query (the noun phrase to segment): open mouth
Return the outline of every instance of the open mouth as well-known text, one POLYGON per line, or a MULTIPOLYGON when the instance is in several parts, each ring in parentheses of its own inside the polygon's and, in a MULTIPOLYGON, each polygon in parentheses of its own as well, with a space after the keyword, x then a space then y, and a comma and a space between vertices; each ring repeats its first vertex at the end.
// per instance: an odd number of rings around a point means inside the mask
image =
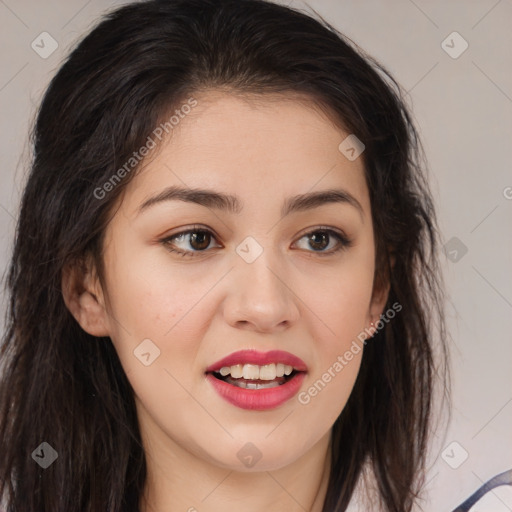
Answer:
POLYGON ((293 398, 299 391, 305 379, 308 369, 303 360, 291 353, 278 350, 263 352, 252 350, 242 350, 233 353, 206 368, 205 376, 207 381, 220 396, 230 404, 242 409, 262 411, 272 409, 284 404, 293 398))
POLYGON ((223 367, 216 371, 210 372, 215 378, 232 385, 244 389, 254 390, 274 388, 285 384, 294 378, 299 372, 290 365, 276 364, 271 364, 261 366, 248 364, 242 365, 236 365, 229 367, 223 367))

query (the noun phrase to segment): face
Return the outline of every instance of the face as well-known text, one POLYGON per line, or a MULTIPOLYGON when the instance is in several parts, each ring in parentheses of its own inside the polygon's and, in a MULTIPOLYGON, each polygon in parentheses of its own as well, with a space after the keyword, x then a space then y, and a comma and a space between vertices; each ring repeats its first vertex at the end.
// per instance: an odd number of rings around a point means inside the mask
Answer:
POLYGON ((120 207, 107 227, 104 245, 106 326, 135 394, 142 435, 156 444, 185 451, 218 466, 241 471, 251 471, 246 456, 262 456, 255 469, 274 470, 289 464, 329 437, 332 425, 345 406, 359 370, 362 351, 354 349, 354 340, 382 312, 383 300, 373 293, 375 249, 368 192, 361 157, 351 161, 337 148, 347 136, 316 109, 296 100, 263 96, 254 101, 212 91, 195 96, 197 103, 126 188, 120 207), (324 191, 338 191, 330 196, 317 195, 324 191), (190 194, 198 188, 209 193, 190 194))

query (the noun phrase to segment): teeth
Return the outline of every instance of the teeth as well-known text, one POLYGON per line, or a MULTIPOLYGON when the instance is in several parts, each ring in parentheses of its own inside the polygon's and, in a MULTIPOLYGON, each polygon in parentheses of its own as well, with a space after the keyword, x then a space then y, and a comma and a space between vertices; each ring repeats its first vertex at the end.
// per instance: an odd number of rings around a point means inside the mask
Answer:
MULTIPOLYGON (((242 378, 248 380, 266 380, 270 381, 281 377, 290 375, 293 370, 292 366, 279 363, 276 364, 273 363, 261 366, 249 364, 242 365, 240 364, 227 367, 222 367, 218 372, 221 376, 225 377, 229 375, 234 379, 238 379, 242 378)), ((249 387, 249 389, 260 389, 258 388, 249 387)), ((252 384, 248 383, 252 386, 257 384, 252 384)))
POLYGON ((258 366, 257 365, 245 364, 243 367, 243 378, 246 379, 253 379, 251 380, 259 379, 260 371, 258 366))
POLYGON ((237 381, 231 382, 235 385, 242 388, 247 389, 254 389, 252 390, 261 389, 266 389, 276 387, 280 385, 278 382, 269 382, 264 384, 262 383, 258 383, 246 382, 242 380, 241 381, 237 381))
POLYGON ((274 380, 276 377, 276 365, 272 363, 272 364, 265 365, 259 368, 259 378, 262 380, 274 380))
POLYGON ((238 364, 240 365, 235 365, 230 367, 229 370, 229 372, 233 378, 241 378, 243 374, 242 365, 238 364))

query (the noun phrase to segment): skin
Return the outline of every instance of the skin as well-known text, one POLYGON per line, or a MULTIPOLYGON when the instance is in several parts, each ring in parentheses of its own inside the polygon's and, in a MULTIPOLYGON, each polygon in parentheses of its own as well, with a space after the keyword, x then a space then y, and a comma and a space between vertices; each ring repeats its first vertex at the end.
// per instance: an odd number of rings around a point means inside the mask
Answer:
POLYGON ((382 312, 388 290, 374 290, 375 252, 369 196, 361 157, 350 162, 337 148, 347 135, 311 104, 284 97, 243 98, 215 90, 194 95, 199 104, 185 117, 126 187, 121 204, 107 227, 104 247, 105 279, 102 285, 91 263, 84 277, 72 272, 64 274, 63 291, 68 308, 86 331, 96 336, 110 336, 134 391, 148 467, 148 481, 140 509, 146 512, 181 511, 218 511, 242 505, 245 511, 321 511, 328 481, 330 428, 346 404, 359 370, 362 350, 305 406, 295 398, 270 411, 250 411, 237 408, 220 397, 205 378, 206 367, 235 351, 245 349, 289 351, 305 361, 309 369, 300 391, 307 390, 382 312), (172 185, 212 189, 238 196, 244 208, 237 214, 176 200, 161 202, 139 212, 140 204, 172 185), (343 189, 359 201, 361 211, 349 203, 329 203, 281 218, 281 205, 287 197, 332 188, 343 189), (173 242, 175 247, 197 254, 189 259, 170 252, 162 240, 197 225, 214 233, 202 243, 191 245, 191 236, 173 242), (324 225, 342 231, 352 244, 323 257, 340 243, 331 235, 325 245, 308 243, 307 234, 324 225), (234 250, 249 235, 261 245, 263 253, 250 265, 234 250), (142 340, 150 338, 161 354, 147 367, 133 353, 142 340), (245 467, 236 453, 250 441, 263 456, 252 468, 245 467), (196 247, 209 247, 201 253, 196 247))

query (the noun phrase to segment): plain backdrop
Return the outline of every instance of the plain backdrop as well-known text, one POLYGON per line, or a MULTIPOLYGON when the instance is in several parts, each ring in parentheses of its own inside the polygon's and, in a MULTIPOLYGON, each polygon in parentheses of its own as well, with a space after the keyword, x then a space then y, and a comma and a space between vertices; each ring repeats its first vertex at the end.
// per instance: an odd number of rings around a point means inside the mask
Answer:
MULTIPOLYGON (((450 302, 448 308, 448 326, 452 339, 453 417, 445 433, 440 432, 434 442, 428 485, 430 500, 423 508, 427 511, 450 511, 489 478, 512 467, 512 346, 509 325, 512 318, 512 171, 512 70, 510 58, 512 47, 512 0, 413 0, 311 0, 307 3, 298 0, 282 2, 310 13, 312 8, 384 65, 406 90, 428 156, 431 182, 438 211, 444 246, 440 253, 450 302)), ((91 28, 101 14, 123 3, 106 0, 37 1, 33 0, 0 0, 0 39, 1 43, 0 88, 0 178, 0 264, 4 270, 8 264, 20 195, 30 159, 28 132, 43 91, 72 44, 91 28), (31 45, 41 40, 43 31, 49 33, 59 47, 44 59, 31 45)), ((512 511, 512 488, 502 488, 490 497, 493 512, 512 511)))

